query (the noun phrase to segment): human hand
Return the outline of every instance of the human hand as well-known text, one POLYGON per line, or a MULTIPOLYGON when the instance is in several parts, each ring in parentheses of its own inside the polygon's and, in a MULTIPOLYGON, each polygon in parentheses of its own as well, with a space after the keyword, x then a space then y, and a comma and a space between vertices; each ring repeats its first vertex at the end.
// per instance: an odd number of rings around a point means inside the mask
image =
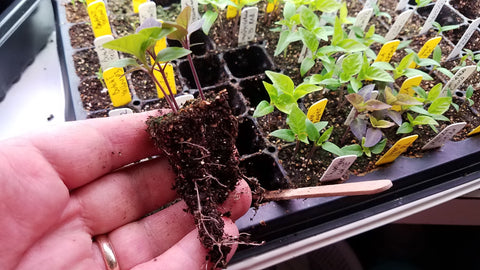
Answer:
MULTIPOLYGON (((205 266, 206 251, 199 242, 192 216, 184 211, 186 205, 181 201, 149 216, 145 215, 176 199, 176 194, 172 187, 175 177, 165 158, 159 158, 123 167, 136 161, 159 154, 145 131, 146 113, 101 119, 96 119, 66 123, 37 134, 6 140, 0 143, 0 265, 5 269, 106 269, 99 246, 92 238, 106 233, 116 255, 120 269, 199 269, 205 266)), ((233 236, 238 235, 238 230, 233 221, 241 216, 249 209, 252 195, 247 184, 242 180, 221 209, 232 212, 231 218, 225 218, 225 232, 233 236)), ((236 250, 235 245, 228 257, 236 250)))

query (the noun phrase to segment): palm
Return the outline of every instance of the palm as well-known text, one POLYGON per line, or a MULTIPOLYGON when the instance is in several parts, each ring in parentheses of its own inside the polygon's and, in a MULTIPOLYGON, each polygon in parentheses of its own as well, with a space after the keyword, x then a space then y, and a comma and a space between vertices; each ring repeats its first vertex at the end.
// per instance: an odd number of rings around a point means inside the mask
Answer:
MULTIPOLYGON (((99 248, 92 240, 93 236, 107 233, 116 253, 121 269, 129 269, 138 266, 143 269, 154 269, 161 265, 166 269, 194 269, 204 263, 205 252, 196 238, 196 233, 192 217, 184 212, 184 202, 179 202, 161 211, 142 219, 144 215, 175 199, 177 194, 171 189, 174 177, 165 159, 159 158, 121 168, 135 161, 157 154, 144 131, 144 115, 135 115, 117 119, 77 122, 36 137, 7 141, 0 150, 0 220, 2 245, 0 245, 0 265, 9 269, 105 269, 99 248)), ((243 183, 239 192, 241 200, 232 200, 225 205, 237 218, 245 212, 250 202, 248 187, 243 183)), ((238 233, 233 223, 227 223, 226 230, 231 234, 238 233)))

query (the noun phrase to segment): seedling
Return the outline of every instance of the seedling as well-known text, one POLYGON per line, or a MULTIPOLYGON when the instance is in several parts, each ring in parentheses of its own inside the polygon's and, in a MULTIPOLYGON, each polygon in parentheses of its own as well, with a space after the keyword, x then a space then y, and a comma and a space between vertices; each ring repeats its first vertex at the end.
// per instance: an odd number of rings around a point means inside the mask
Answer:
MULTIPOLYGON (((202 16, 204 20, 204 22, 202 26, 202 29, 205 34, 208 34, 212 26, 218 18, 219 20, 223 19, 220 17, 219 19, 218 15, 219 15, 221 10, 224 10, 227 6, 229 2, 228 0, 199 0, 198 3, 204 5, 206 9, 207 7, 211 7, 213 9, 207 9, 202 16)), ((222 29, 223 29, 223 24, 221 21, 219 24, 222 29)))
POLYGON ((441 26, 440 23, 439 23, 435 21, 435 22, 432 23, 432 26, 437 29, 438 35, 441 35, 443 32, 452 30, 457 29, 461 26, 459 25, 449 25, 441 26))

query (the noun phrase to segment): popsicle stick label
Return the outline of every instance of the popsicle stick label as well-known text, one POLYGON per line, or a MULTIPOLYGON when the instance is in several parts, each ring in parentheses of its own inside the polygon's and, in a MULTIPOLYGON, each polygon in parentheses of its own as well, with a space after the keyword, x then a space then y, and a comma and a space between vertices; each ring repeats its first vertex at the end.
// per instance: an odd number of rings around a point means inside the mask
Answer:
POLYGON ((409 21, 414 12, 414 10, 409 10, 402 12, 397 18, 395 22, 390 28, 388 32, 385 36, 385 39, 388 41, 395 39, 408 21, 409 21))
POLYGON ((112 35, 112 34, 104 2, 100 0, 98 0, 88 5, 87 10, 91 22, 91 26, 95 37, 98 37, 106 35, 112 35))
POLYGON ((373 9, 377 4, 377 0, 367 0, 364 5, 363 9, 367 9, 371 8, 373 9))
POLYGON ((239 45, 247 43, 255 38, 257 21, 258 15, 258 8, 256 7, 247 7, 242 10, 241 15, 240 22, 238 39, 238 43, 239 45))
POLYGON ((419 35, 425 34, 432 26, 433 23, 437 17, 447 0, 437 0, 428 17, 425 22, 425 23, 419 33, 419 35))
POLYGON ((405 9, 409 1, 410 0, 400 0, 398 4, 397 5, 396 10, 401 10, 405 9))
POLYGON ((477 18, 471 23, 458 42, 447 58, 447 61, 450 60, 455 57, 458 56, 473 34, 476 30, 480 23, 480 18, 477 18))
POLYGON ((113 106, 116 107, 122 106, 128 104, 131 100, 131 96, 126 78, 124 75, 124 71, 123 68, 118 68, 114 67, 106 69, 103 73, 104 80, 108 90, 109 95, 111 99, 113 106))
MULTIPOLYGON (((159 71, 154 71, 154 75, 161 86, 165 91, 168 95, 169 93, 167 82, 174 95, 175 94, 177 93, 175 81, 175 74, 173 68, 173 67, 170 63, 165 66, 165 64, 161 64, 161 67, 165 69, 164 70, 167 80, 166 83, 162 75, 159 71)), ((157 84, 156 86, 157 92, 157 96, 160 98, 164 98, 164 94, 162 93, 161 89, 157 84)))
POLYGON ((266 13, 271 13, 277 9, 279 5, 278 0, 273 0, 273 2, 268 2, 266 9, 266 13))
POLYGON ((480 126, 477 127, 467 134, 467 136, 470 136, 480 133, 480 126))
POLYGON ((423 78, 421 75, 417 75, 417 76, 412 77, 405 80, 401 87, 399 91, 399 93, 406 94, 413 96, 415 93, 413 87, 418 86, 419 86, 423 78))
POLYGON ((186 94, 184 95, 183 95, 175 97, 176 102, 177 104, 180 108, 183 107, 184 104, 189 100, 195 99, 194 98, 194 96, 190 94, 186 94))
POLYGON ((434 148, 438 148, 442 146, 463 128, 466 124, 466 122, 458 122, 460 123, 455 123, 448 126, 444 129, 426 144, 422 147, 422 150, 432 149, 434 148))
POLYGON ((108 112, 108 116, 111 117, 123 115, 132 114, 134 113, 132 109, 128 108, 119 108, 111 110, 108 112))
MULTIPOLYGON (((435 48, 439 43, 441 41, 442 37, 434 37, 436 38, 429 39, 422 47, 418 53, 419 58, 428 58, 431 54, 435 48)), ((409 67, 410 68, 416 68, 417 66, 417 64, 413 62, 412 62, 409 67)))
POLYGON ((94 40, 95 50, 97 54, 99 61, 100 64, 103 70, 107 69, 110 62, 114 61, 119 59, 118 52, 114 50, 108 49, 103 47, 103 44, 110 41, 114 40, 113 36, 109 35, 105 35, 97 38, 94 40))
POLYGON ((181 5, 182 11, 186 6, 190 6, 192 10, 191 11, 191 22, 197 21, 197 20, 201 19, 198 8, 198 1, 196 0, 181 0, 181 5))
POLYGON ((157 19, 155 18, 157 17, 156 10, 156 6, 155 2, 152 1, 150 2, 143 3, 138 6, 139 20, 140 24, 144 24, 142 23, 149 18, 157 19))
MULTIPOLYGON (((227 19, 231 19, 235 18, 238 14, 238 9, 236 7, 232 6, 228 5, 230 6, 227 6, 226 17, 227 19)), ((234 1, 234 3, 238 4, 238 0, 232 0, 233 3, 234 1)))
POLYGON ((335 158, 322 176, 320 180, 322 182, 330 181, 335 180, 341 179, 347 172, 348 170, 356 159, 358 157, 355 155, 346 155, 348 156, 343 156, 335 158))
POLYGON ((403 153, 407 150, 407 149, 418 137, 418 135, 410 135, 412 136, 405 137, 396 142, 375 164, 376 166, 380 165, 393 162, 394 161, 403 153))
MULTIPOLYGON (((356 27, 360 28, 363 32, 364 31, 368 24, 370 19, 373 14, 373 9, 371 8, 366 8, 359 12, 356 17, 355 22, 353 26, 356 27)), ((355 35, 354 31, 352 29, 349 34, 349 38, 353 38, 355 35)))
POLYGON ((308 57, 311 57, 312 56, 312 52, 304 45, 303 45, 297 62, 299 63, 303 62, 304 59, 308 57))
POLYGON ((464 81, 470 77, 472 73, 476 70, 476 66, 472 65, 471 66, 467 66, 462 68, 458 70, 455 74, 447 83, 443 88, 440 94, 440 96, 447 96, 447 91, 453 91, 457 89, 462 85, 464 81))
POLYGON ((394 54, 400 42, 399 40, 394 40, 386 43, 382 46, 379 52, 375 61, 376 62, 390 62, 390 61, 394 54))
POLYGON ((132 0, 133 9, 134 13, 139 13, 139 5, 143 3, 145 3, 149 0, 132 0))
POLYGON ((320 100, 315 103, 308 109, 307 113, 307 117, 312 123, 316 123, 320 121, 328 101, 325 97, 324 99, 320 100))

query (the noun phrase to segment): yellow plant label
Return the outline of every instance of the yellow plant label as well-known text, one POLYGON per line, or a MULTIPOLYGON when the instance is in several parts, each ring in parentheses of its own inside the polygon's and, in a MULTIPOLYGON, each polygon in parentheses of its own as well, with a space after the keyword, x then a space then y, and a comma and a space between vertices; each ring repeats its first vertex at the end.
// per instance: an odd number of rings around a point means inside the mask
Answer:
POLYGON ((132 0, 133 7, 134 13, 139 13, 139 5, 143 3, 145 3, 149 0, 132 0))
MULTIPOLYGON (((236 17, 238 14, 238 9, 233 6, 227 6, 226 18, 228 19, 232 19, 236 17)), ((234 3, 238 4, 238 0, 232 0, 234 3)))
POLYGON ((412 136, 405 137, 396 142, 375 164, 376 166, 380 165, 393 162, 399 156, 406 151, 409 146, 418 138, 418 135, 410 135, 412 136))
POLYGON ((97 0, 86 0, 86 2, 87 6, 93 2, 97 0))
POLYGON ((413 87, 418 86, 419 86, 423 78, 421 75, 417 75, 417 76, 412 77, 405 80, 401 87, 399 91, 399 93, 406 94, 413 96, 415 92, 413 88, 413 87))
POLYGON ((268 2, 266 9, 266 13, 271 13, 277 9, 278 7, 278 0, 273 0, 273 2, 268 2))
MULTIPOLYGON (((436 46, 438 45, 442 38, 443 37, 434 37, 436 38, 429 39, 422 47, 418 53, 419 58, 428 58, 431 54, 436 46)), ((416 63, 412 62, 409 67, 410 68, 415 68, 417 67, 416 63)))
POLYGON ((380 50, 375 61, 376 62, 390 62, 390 61, 396 50, 400 42, 399 40, 393 40, 384 44, 380 50))
POLYGON ((169 89, 167 85, 167 82, 173 94, 177 93, 175 81, 175 76, 174 72, 173 67, 171 64, 167 64, 165 68, 165 64, 161 64, 161 67, 164 68, 165 74, 167 79, 166 83, 162 75, 159 71, 154 71, 154 75, 159 83, 161 87, 161 88, 157 85, 156 84, 157 94, 159 98, 164 98, 164 95, 161 89, 163 89, 167 94, 168 96, 169 92, 169 89))
POLYGON ((325 98, 315 103, 309 108, 307 113, 307 117, 312 123, 316 123, 320 121, 327 103, 329 101, 325 98))
POLYGON ((113 106, 116 107, 122 106, 128 104, 131 100, 131 95, 129 90, 127 81, 125 77, 123 68, 118 68, 115 67, 107 69, 102 73, 108 90, 109 95, 111 99, 113 106))
POLYGON ((105 5, 103 1, 99 0, 92 3, 87 7, 88 14, 90 18, 91 22, 92 29, 96 38, 101 36, 108 35, 112 35, 112 32, 110 26, 109 20, 107 14, 105 5))
MULTIPOLYGON (((156 42, 154 49, 155 54, 157 54, 162 50, 166 48, 167 46, 166 38, 165 37, 161 39, 156 42)), ((154 59, 152 57, 151 60, 152 64, 154 63, 154 59)))
POLYGON ((467 134, 467 136, 470 136, 480 133, 480 126, 477 127, 467 134))

